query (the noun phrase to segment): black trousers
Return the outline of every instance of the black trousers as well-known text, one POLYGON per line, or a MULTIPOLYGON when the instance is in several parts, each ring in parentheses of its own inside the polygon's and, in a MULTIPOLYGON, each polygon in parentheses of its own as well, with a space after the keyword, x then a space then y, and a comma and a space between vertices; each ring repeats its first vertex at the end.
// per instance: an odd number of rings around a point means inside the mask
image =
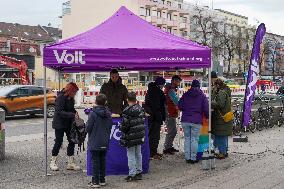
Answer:
POLYGON ((157 150, 159 145, 160 135, 161 124, 160 123, 153 120, 154 119, 149 118, 149 123, 148 121, 149 129, 149 141, 150 151, 150 155, 151 157, 157 154, 157 150))
POLYGON ((72 142, 70 138, 70 129, 55 129, 55 142, 52 152, 52 156, 57 156, 62 145, 63 141, 64 133, 66 134, 68 142, 69 142, 67 149, 67 154, 68 156, 72 156, 74 155, 75 143, 72 142))
POLYGON ((105 181, 105 160, 106 152, 108 151, 91 151, 93 164, 93 173, 92 182, 97 184, 106 182, 105 181))

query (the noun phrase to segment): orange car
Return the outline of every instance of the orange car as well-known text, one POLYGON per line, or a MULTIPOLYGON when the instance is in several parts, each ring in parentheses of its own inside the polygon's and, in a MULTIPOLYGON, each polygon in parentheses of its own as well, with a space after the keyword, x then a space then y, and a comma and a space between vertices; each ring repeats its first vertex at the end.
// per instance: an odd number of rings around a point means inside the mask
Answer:
MULTIPOLYGON (((5 113, 6 116, 19 115, 28 115, 43 114, 44 104, 44 88, 42 87, 27 85, 14 85, 12 86, 7 86, 0 88, 0 109, 4 110, 6 114, 5 113)), ((54 107, 56 96, 51 90, 47 89, 47 115, 48 117, 52 117, 54 116, 55 106, 54 107)))

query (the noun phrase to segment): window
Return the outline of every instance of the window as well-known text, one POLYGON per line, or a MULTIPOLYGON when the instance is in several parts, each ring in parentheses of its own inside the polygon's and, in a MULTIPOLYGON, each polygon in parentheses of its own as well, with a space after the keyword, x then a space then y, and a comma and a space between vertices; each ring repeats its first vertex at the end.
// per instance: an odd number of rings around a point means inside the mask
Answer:
POLYGON ((182 9, 182 5, 180 4, 178 4, 178 8, 181 9, 182 9))
POLYGON ((170 20, 172 20, 172 14, 168 13, 167 15, 167 19, 170 20))
POLYGON ((20 88, 19 88, 15 90, 12 92, 10 93, 12 94, 16 94, 16 95, 21 97, 22 96, 28 96, 29 94, 29 89, 27 88, 22 87, 20 88))
POLYGON ((158 11, 157 13, 157 17, 160 18, 162 17, 162 15, 161 11, 158 11))
POLYGON ((140 7, 140 16, 145 16, 146 15, 146 11, 144 7, 140 7))
POLYGON ((167 32, 172 33, 172 28, 167 28, 167 32))
POLYGON ((163 5, 164 3, 165 5, 165 0, 161 0, 163 5))
POLYGON ((43 95, 44 93, 43 89, 41 88, 32 88, 31 93, 32 97, 33 96, 43 95))
POLYGON ((146 8, 146 16, 151 16, 151 10, 148 8, 146 8))

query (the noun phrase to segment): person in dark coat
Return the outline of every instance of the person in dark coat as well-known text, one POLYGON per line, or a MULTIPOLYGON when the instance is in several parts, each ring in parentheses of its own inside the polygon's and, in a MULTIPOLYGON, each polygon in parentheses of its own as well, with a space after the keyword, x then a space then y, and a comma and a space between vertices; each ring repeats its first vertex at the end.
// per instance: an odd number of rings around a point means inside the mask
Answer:
POLYGON ((162 155, 157 152, 158 147, 160 138, 160 132, 161 126, 166 119, 166 98, 164 94, 163 90, 162 90, 166 82, 164 78, 160 77, 159 77, 153 82, 149 83, 148 88, 147 94, 145 98, 145 108, 146 112, 150 115, 148 125, 149 123, 149 135, 150 155, 151 159, 156 159, 160 160, 162 159, 162 155))
POLYGON ((200 88, 200 82, 197 80, 193 80, 191 87, 186 93, 184 93, 179 102, 178 106, 182 113, 181 122, 184 132, 184 138, 185 136, 184 145, 184 149, 186 162, 192 164, 197 163, 196 157, 198 148, 198 143, 200 134, 200 130, 202 126, 202 122, 203 114, 208 120, 209 116, 209 107, 207 98, 200 88))
POLYGON ((225 122, 222 116, 223 116, 230 111, 231 111, 231 91, 227 85, 220 79, 216 79, 214 86, 214 89, 212 95, 212 102, 211 102, 213 110, 212 117, 212 133, 214 136, 214 146, 217 147, 220 153, 216 155, 218 159, 224 159, 228 154, 227 155, 228 147, 228 138, 232 133, 232 121, 228 122, 225 122))
POLYGON ((88 184, 92 187, 98 187, 106 185, 105 178, 105 159, 106 155, 109 145, 110 136, 112 124, 111 112, 107 109, 106 104, 107 99, 105 95, 101 94, 96 97, 96 105, 91 113, 90 112, 86 126, 86 130, 88 134, 88 150, 90 150, 92 155, 93 167, 93 174, 92 181, 88 184))
POLYGON ((276 93, 277 95, 284 96, 284 82, 283 82, 281 87, 280 87, 276 93))
POLYGON ((117 114, 121 114, 123 109, 128 106, 127 101, 127 97, 128 91, 126 87, 122 84, 122 80, 119 75, 118 70, 114 69, 110 72, 110 80, 106 83, 103 84, 100 91, 101 94, 105 94, 107 98, 107 106, 112 113, 117 114))
POLYGON ((74 98, 76 94, 79 89, 76 84, 71 82, 71 83, 67 84, 65 88, 61 91, 59 92, 55 102, 55 111, 52 123, 52 128, 55 129, 55 143, 52 152, 52 156, 50 166, 51 170, 55 171, 59 170, 58 166, 57 165, 57 157, 63 141, 64 133, 66 134, 68 142, 69 142, 67 149, 68 162, 67 169, 70 170, 78 170, 81 168, 75 164, 74 159, 74 153, 75 143, 72 142, 70 136, 71 126, 76 117, 79 117, 74 107, 75 102, 74 98))
POLYGON ((130 92, 128 95, 128 102, 129 106, 123 111, 122 115, 123 121, 122 119, 122 124, 120 128, 122 135, 120 139, 120 144, 127 148, 128 165, 129 169, 129 175, 126 179, 126 181, 141 180, 142 178, 142 161, 141 146, 144 142, 145 138, 145 128, 144 124, 145 118, 145 113, 142 107, 137 103, 136 96, 136 92, 130 92))

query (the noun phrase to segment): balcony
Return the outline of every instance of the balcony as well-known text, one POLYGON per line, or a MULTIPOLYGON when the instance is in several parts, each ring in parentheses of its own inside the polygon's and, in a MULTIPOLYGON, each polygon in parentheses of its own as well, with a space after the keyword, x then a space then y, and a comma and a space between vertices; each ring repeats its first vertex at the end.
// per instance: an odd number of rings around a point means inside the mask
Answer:
POLYGON ((149 7, 153 7, 157 6, 157 0, 139 0, 138 2, 140 6, 149 7))
POLYGON ((168 26, 170 27, 174 27, 174 21, 173 20, 169 20, 167 23, 168 26))
POLYGON ((180 23, 179 26, 180 29, 184 30, 189 28, 189 25, 186 23, 180 23))
POLYGON ((161 18, 157 18, 157 25, 163 25, 163 19, 161 18))
POLYGON ((189 12, 186 10, 179 10, 179 13, 181 17, 189 16, 189 12))
POLYGON ((146 19, 147 22, 152 23, 157 23, 157 17, 155 16, 147 16, 146 19))

